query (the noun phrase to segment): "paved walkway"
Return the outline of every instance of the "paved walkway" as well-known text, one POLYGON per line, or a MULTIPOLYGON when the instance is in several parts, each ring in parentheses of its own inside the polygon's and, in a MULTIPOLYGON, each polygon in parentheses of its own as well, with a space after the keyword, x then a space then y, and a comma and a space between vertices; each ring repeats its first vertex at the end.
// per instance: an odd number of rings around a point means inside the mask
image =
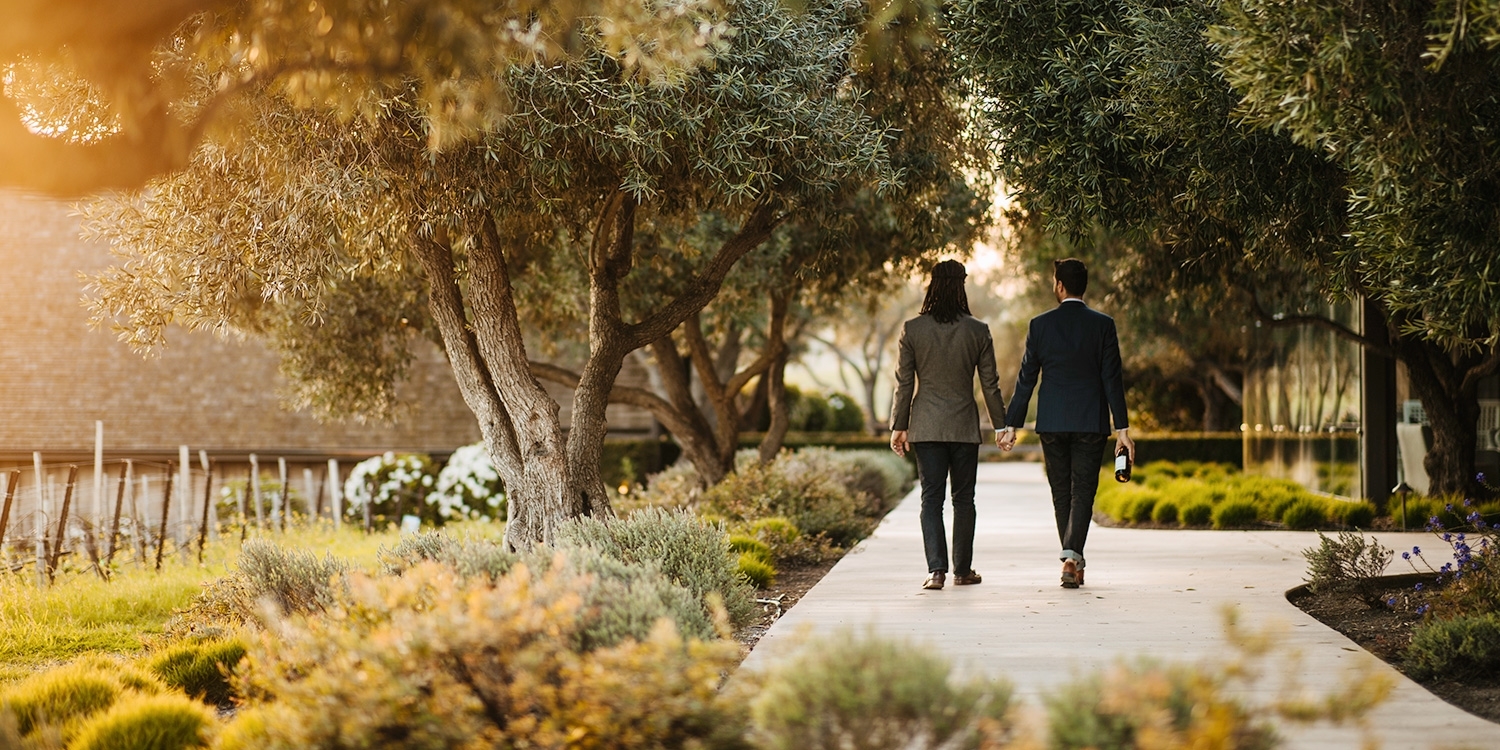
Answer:
MULTIPOLYGON (((1302 652, 1297 678, 1310 689, 1330 687, 1353 665, 1374 657, 1288 603, 1283 594, 1302 582, 1306 564, 1301 551, 1317 541, 1311 533, 1285 532, 1179 531, 1094 528, 1088 543, 1088 585, 1073 591, 1059 588, 1055 530, 1047 486, 1039 463, 1004 463, 980 465, 975 568, 985 576, 983 585, 924 591, 919 586, 925 574, 918 516, 920 501, 915 490, 888 516, 874 534, 844 559, 764 636, 743 665, 756 671, 787 657, 805 635, 851 628, 932 644, 962 669, 1007 677, 1027 703, 1037 707, 1040 695, 1078 674, 1108 667, 1120 659, 1143 655, 1166 660, 1199 661, 1223 655, 1227 647, 1221 622, 1222 607, 1235 603, 1249 627, 1282 623, 1286 647, 1302 652)), ((1377 710, 1373 723, 1385 748, 1500 748, 1500 727, 1452 707, 1380 663, 1399 683, 1389 702, 1377 710)), ((1359 748, 1361 735, 1350 727, 1281 727, 1289 748, 1359 748)), ((1383 543, 1398 550, 1433 542, 1428 534, 1378 534, 1383 543)), ((1245 698, 1264 700, 1281 682, 1269 678, 1266 685, 1245 698)))

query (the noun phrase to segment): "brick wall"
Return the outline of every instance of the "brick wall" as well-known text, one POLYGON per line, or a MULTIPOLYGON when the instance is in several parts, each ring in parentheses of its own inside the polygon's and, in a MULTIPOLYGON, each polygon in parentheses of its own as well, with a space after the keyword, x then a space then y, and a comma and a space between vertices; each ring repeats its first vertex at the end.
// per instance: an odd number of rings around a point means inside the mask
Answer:
MULTIPOLYGON (((441 352, 424 341, 402 395, 411 405, 410 413, 396 424, 315 421, 309 414, 285 411, 278 399, 277 358, 259 343, 173 329, 159 358, 145 359, 115 339, 110 331, 90 329, 80 298, 83 284, 78 274, 98 271, 112 261, 105 246, 80 240, 78 222, 66 204, 0 192, 0 454, 17 454, 36 450, 69 452, 92 451, 95 419, 105 421, 106 445, 111 453, 173 451, 181 444, 218 451, 309 451, 354 452, 392 449, 444 452, 479 439, 475 420, 464 404, 441 352)), ((611 429, 642 430, 650 427, 650 417, 636 410, 610 407, 611 429)), ((643 383, 642 372, 628 364, 622 382, 643 383)), ((565 391, 552 390, 563 405, 565 419, 569 400, 565 391)))

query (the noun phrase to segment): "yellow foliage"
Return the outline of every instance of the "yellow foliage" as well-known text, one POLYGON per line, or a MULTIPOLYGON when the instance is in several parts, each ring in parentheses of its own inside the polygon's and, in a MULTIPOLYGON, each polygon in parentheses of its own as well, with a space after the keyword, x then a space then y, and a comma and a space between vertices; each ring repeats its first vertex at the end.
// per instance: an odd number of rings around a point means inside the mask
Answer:
POLYGON ((464 581, 446 567, 426 562, 397 577, 352 577, 347 601, 320 616, 293 617, 271 625, 251 648, 242 693, 257 703, 227 736, 256 738, 226 747, 309 748, 378 745, 385 747, 466 747, 613 748, 684 746, 739 736, 738 723, 718 701, 717 690, 722 675, 738 660, 734 642, 683 640, 665 618, 645 641, 628 640, 611 648, 580 652, 577 645, 587 578, 559 564, 540 576, 521 564, 493 583, 464 581))

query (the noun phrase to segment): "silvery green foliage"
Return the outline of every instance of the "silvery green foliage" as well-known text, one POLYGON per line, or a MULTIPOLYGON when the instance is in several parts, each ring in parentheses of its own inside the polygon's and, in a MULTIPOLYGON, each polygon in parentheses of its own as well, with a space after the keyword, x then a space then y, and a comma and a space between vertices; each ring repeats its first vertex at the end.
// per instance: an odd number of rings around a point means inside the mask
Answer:
MULTIPOLYGON (((331 415, 392 415, 417 337, 432 335, 426 309, 426 286, 409 252, 413 234, 446 237, 457 250, 460 276, 476 213, 492 214, 515 265, 515 304, 527 329, 545 328, 587 309, 578 274, 597 214, 609 194, 622 188, 642 204, 636 213, 642 233, 654 226, 690 226, 712 210, 734 226, 761 202, 795 210, 799 204, 850 183, 884 189, 900 181, 886 150, 893 133, 866 114, 851 65, 865 8, 855 0, 821 0, 795 12, 777 0, 741 0, 731 6, 728 21, 737 31, 705 64, 669 81, 630 75, 588 34, 579 39, 587 52, 565 62, 513 65, 492 71, 510 94, 511 112, 474 139, 433 154, 421 97, 398 84, 368 92, 352 108, 352 120, 322 109, 300 109, 271 89, 249 98, 237 110, 236 136, 205 143, 185 171, 156 180, 141 194, 109 197, 85 208, 89 231, 110 241, 121 262, 96 278, 90 292, 95 316, 137 347, 161 346, 167 324, 264 337, 281 355, 291 404, 331 415)), ((635 279, 686 278, 700 270, 710 254, 688 243, 642 244, 620 288, 629 291, 635 279)))
POLYGON ((379 524, 399 522, 401 515, 416 515, 427 523, 438 524, 460 516, 430 500, 436 481, 431 460, 423 454, 398 454, 387 452, 355 464, 344 483, 344 513, 349 520, 362 520, 367 505, 379 524))
POLYGON ((544 548, 522 555, 507 552, 497 542, 481 539, 456 539, 439 531, 404 536, 395 548, 381 551, 383 570, 386 575, 400 575, 426 560, 449 566, 466 579, 498 580, 522 562, 540 576, 559 564, 569 571, 589 576, 585 597, 586 620, 580 631, 580 647, 586 650, 614 645, 626 639, 645 640, 661 618, 671 619, 684 636, 705 639, 715 638, 717 630, 695 593, 671 581, 654 562, 623 562, 618 555, 585 546, 574 546, 557 554, 544 548))
POLYGON ((506 513, 505 494, 498 475, 483 444, 479 443, 461 447, 452 454, 438 475, 434 491, 426 500, 438 506, 440 515, 448 519, 464 518, 503 521, 506 513))
POLYGON ((560 525, 555 532, 556 545, 562 549, 585 547, 622 562, 654 566, 670 581, 689 590, 704 612, 711 611, 713 598, 719 599, 734 626, 744 625, 754 613, 753 592, 738 574, 737 557, 732 551, 723 525, 706 522, 687 511, 671 511, 658 508, 644 508, 624 518, 604 520, 586 517, 572 519, 560 525))

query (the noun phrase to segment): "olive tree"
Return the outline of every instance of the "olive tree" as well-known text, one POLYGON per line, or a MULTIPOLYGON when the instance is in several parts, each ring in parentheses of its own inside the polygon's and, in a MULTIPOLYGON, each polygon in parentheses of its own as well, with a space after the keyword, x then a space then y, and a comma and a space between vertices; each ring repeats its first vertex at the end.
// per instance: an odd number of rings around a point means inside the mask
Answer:
MULTIPOLYGON (((764 461, 779 452, 789 424, 783 373, 799 339, 820 321, 847 314, 847 303, 865 290, 883 290, 937 253, 965 253, 988 223, 991 184, 982 170, 984 142, 975 135, 947 49, 937 44, 894 67, 862 67, 848 80, 870 117, 890 134, 885 147, 891 169, 901 176, 898 183, 881 188, 877 183, 846 180, 835 189, 809 196, 767 242, 745 257, 732 271, 713 304, 687 317, 673 334, 654 341, 635 356, 649 369, 653 389, 616 387, 610 398, 649 410, 673 434, 702 479, 713 484, 733 469, 740 434, 749 420, 768 407, 772 418, 759 450, 764 461)), ((688 230, 654 237, 656 243, 716 244, 734 228, 719 215, 707 215, 688 230)), ((638 303, 678 294, 682 279, 660 275, 632 281, 630 297, 638 303)), ((536 366, 537 375, 572 387, 578 376, 556 366, 536 366)))
POLYGON ((1477 380, 1500 369, 1495 346, 1500 317, 1494 314, 1485 238, 1491 223, 1485 182, 1487 129, 1474 127, 1488 105, 1487 78, 1472 70, 1432 71, 1425 16, 1418 6, 1119 0, 1041 0, 1006 4, 958 3, 952 38, 973 72, 976 90, 994 133, 1000 171, 1022 210, 1051 229, 1080 238, 1098 226, 1124 237, 1129 260, 1119 265, 1151 295, 1190 297, 1206 289, 1272 326, 1315 325, 1404 362, 1438 436, 1425 462, 1436 493, 1483 492, 1474 475, 1477 380), (1370 336, 1296 308, 1296 299, 1362 296, 1387 316, 1389 337, 1370 336), (1399 232, 1388 229, 1397 215, 1407 217, 1399 232), (1357 161, 1378 152, 1368 170, 1357 161), (1320 127, 1338 136, 1317 140, 1320 127))
POLYGON ((254 99, 239 138, 206 143, 185 172, 154 181, 141 193, 92 207, 90 224, 124 259, 95 282, 95 308, 136 345, 158 345, 168 322, 262 334, 307 362, 341 362, 338 366, 301 372, 305 385, 335 409, 385 404, 411 338, 420 330, 440 341, 511 499, 507 543, 516 549, 551 540, 553 526, 568 517, 611 512, 599 469, 607 405, 625 356, 668 335, 712 300, 732 268, 810 202, 850 181, 876 186, 893 183, 885 130, 867 115, 849 78, 864 7, 850 0, 825 0, 793 13, 774 0, 742 0, 731 9, 732 41, 689 74, 669 81, 628 74, 597 36, 594 50, 567 61, 543 61, 497 69, 514 107, 488 131, 435 153, 429 146, 432 131, 416 86, 393 87, 359 102, 353 118, 298 106, 273 89, 254 99), (534 377, 525 339, 526 302, 548 305, 549 280, 572 273, 586 280, 587 355, 573 392, 571 426, 564 430, 557 403, 534 377), (636 242, 637 231, 691 223, 712 210, 735 227, 713 246, 636 242), (659 275, 680 277, 680 291, 632 313, 624 294, 635 280, 659 275))
POLYGON ((564 59, 588 50, 648 75, 677 76, 701 60, 727 30, 716 4, 697 0, 514 0, 503 4, 474 0, 160 0, 147 3, 105 0, 16 0, 0 8, 0 64, 7 65, 6 89, 0 97, 0 184, 66 196, 139 186, 152 177, 186 167, 196 145, 212 131, 233 132, 235 103, 266 85, 276 85, 298 103, 353 107, 371 85, 411 81, 434 145, 475 133, 503 119, 513 104, 503 78, 491 73, 505 64, 564 59), (197 80, 206 65, 214 76, 205 87, 197 80))

